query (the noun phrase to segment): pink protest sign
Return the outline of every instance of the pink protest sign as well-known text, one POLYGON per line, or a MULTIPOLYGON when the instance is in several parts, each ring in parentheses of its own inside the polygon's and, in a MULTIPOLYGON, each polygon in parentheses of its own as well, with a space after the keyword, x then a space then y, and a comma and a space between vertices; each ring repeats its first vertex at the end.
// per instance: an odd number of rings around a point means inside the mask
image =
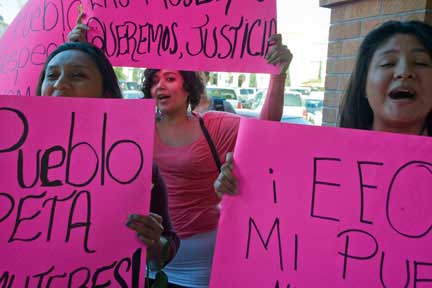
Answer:
POLYGON ((243 72, 278 72, 278 68, 267 64, 264 58, 271 44, 266 40, 276 32, 276 0, 250 0, 246 1, 232 0, 217 1, 213 0, 179 1, 168 0, 156 1, 129 0, 125 1, 73 0, 29 0, 0 40, 0 94, 23 95, 33 95, 36 84, 46 58, 56 47, 67 40, 67 35, 75 25, 79 6, 82 1, 86 17, 83 21, 91 27, 88 36, 88 40, 103 50, 115 66, 166 68, 188 70, 232 71, 243 72))
POLYGON ((240 195, 223 199, 210 287, 425 287, 430 284, 432 277, 432 236, 430 232, 432 221, 432 138, 334 128, 294 125, 253 120, 242 120, 234 158, 240 185, 240 195))
POLYGON ((101 287, 106 285, 116 287, 144 287, 146 251, 145 247, 125 224, 129 214, 147 214, 149 209, 154 121, 154 101, 134 100, 1 96, 0 101, 0 187, 0 286, 9 287, 101 287))
POLYGON ((4 35, 0 38, 0 51, 2 51, 0 58, 0 94, 21 95, 34 95, 35 88, 41 71, 47 57, 59 44, 64 43, 68 33, 75 25, 76 20, 78 13, 79 0, 29 0, 8 28, 4 35))
POLYGON ((161 68, 171 68, 187 70, 232 71, 243 72, 277 72, 274 66, 266 64, 264 57, 269 48, 268 38, 276 32, 276 0, 177 0, 145 1, 141 0, 121 1, 107 1, 85 0, 84 8, 90 16, 84 21, 92 28, 87 39, 104 50, 115 66, 127 66, 161 68))

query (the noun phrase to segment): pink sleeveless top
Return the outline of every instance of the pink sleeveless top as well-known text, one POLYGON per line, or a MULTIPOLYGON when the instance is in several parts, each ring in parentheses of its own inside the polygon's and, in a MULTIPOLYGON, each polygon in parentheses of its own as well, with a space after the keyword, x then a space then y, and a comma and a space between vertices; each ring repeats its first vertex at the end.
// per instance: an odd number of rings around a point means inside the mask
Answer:
MULTIPOLYGON (((166 184, 168 192, 168 207, 174 229, 181 238, 187 237, 216 229, 219 216, 219 205, 220 200, 214 191, 213 184, 219 173, 209 146, 203 134, 194 142, 184 146, 174 147, 164 144, 156 133, 155 138, 154 159, 166 184)), ((227 152, 233 151, 241 118, 233 114, 222 112, 209 111, 201 116, 219 154, 220 161, 224 163, 227 152)))

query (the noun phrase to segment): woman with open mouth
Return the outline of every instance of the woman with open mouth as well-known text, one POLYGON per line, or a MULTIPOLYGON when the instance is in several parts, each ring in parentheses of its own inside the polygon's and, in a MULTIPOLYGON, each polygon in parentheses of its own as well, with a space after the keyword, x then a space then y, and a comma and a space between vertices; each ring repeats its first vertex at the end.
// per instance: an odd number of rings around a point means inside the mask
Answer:
MULTIPOLYGON (((101 50, 91 44, 83 42, 71 42, 60 45, 49 55, 45 63, 36 88, 36 95, 40 96, 86 98, 107 98, 118 99, 122 98, 116 75, 111 64, 101 50)), ((165 265, 174 258, 180 245, 180 241, 172 226, 168 211, 167 193, 165 184, 156 165, 153 162, 152 175, 152 183, 150 209, 150 213, 146 215, 136 214, 125 215, 125 224, 136 234, 138 238, 147 248, 147 262, 150 266, 160 268, 165 265)))
POLYGON ((383 24, 368 34, 365 38, 359 50, 357 62, 350 80, 349 85, 341 109, 340 126, 342 127, 410 134, 432 136, 432 26, 416 21, 403 22, 391 21, 383 24))

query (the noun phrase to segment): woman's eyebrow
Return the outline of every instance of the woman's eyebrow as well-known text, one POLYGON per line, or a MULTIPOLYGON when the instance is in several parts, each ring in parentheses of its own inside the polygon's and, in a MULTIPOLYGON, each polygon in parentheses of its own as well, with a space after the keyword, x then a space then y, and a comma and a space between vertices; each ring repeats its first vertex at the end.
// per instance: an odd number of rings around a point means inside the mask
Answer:
POLYGON ((387 50, 386 50, 379 52, 377 56, 385 56, 391 54, 397 53, 399 51, 396 49, 389 49, 387 50))
POLYGON ((168 72, 164 72, 163 75, 166 76, 171 76, 172 75, 177 76, 178 74, 178 73, 170 71, 168 72))
MULTIPOLYGON (((94 68, 93 67, 88 65, 75 63, 74 64, 70 64, 66 65, 69 66, 73 68, 78 68, 90 70, 94 68)), ((57 64, 51 64, 47 66, 47 69, 50 69, 57 68, 61 65, 57 64)))
MULTIPOLYGON (((385 50, 378 53, 378 56, 383 56, 395 53, 397 53, 400 51, 397 49, 387 49, 389 50, 385 50)), ((412 53, 423 53, 430 54, 427 49, 420 47, 416 48, 414 48, 409 52, 412 53)))
POLYGON ((430 54, 432 53, 427 50, 428 49, 422 48, 415 48, 410 52, 413 53, 421 53, 430 54))

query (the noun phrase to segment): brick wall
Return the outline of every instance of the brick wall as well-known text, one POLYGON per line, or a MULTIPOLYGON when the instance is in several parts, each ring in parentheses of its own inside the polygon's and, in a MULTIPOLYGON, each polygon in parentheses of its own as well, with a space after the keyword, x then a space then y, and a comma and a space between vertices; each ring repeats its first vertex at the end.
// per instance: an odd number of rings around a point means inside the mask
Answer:
POLYGON ((356 53, 363 38, 368 32, 376 26, 388 20, 419 20, 432 24, 432 0, 320 0, 320 6, 331 9, 331 21, 329 35, 328 54, 325 87, 325 93, 323 115, 323 125, 329 126, 333 126, 337 125, 338 113, 338 108, 343 94, 355 62, 356 53))

